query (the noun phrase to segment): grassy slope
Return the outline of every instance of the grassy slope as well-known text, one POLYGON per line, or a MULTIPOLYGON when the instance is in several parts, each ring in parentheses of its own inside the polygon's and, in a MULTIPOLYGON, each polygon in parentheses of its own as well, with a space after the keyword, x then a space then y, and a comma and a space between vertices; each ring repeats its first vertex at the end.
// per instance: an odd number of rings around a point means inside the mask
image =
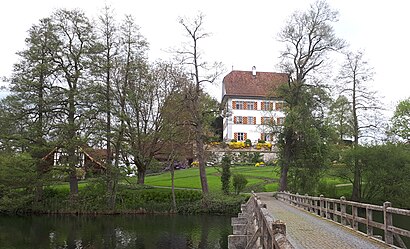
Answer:
MULTIPOLYGON (((255 190, 256 191, 265 191, 270 192, 278 190, 279 169, 276 167, 268 166, 264 167, 242 166, 235 166, 231 168, 231 174, 241 174, 245 176, 248 181, 247 187, 245 191, 255 190)), ((199 176, 199 168, 191 168, 184 170, 179 170, 175 171, 175 187, 180 188, 199 189, 201 188, 199 176)), ((349 196, 351 186, 342 185, 348 183, 344 180, 333 176, 327 175, 320 180, 336 187, 336 195, 342 195, 349 196), (343 186, 336 186, 340 184, 343 186)), ((207 167, 207 176, 209 188, 213 192, 221 192, 220 168, 212 167, 207 167)), ((169 171, 158 175, 147 176, 145 182, 146 185, 152 186, 171 187, 171 177, 169 171)))
MULTIPOLYGON (((248 187, 251 188, 256 185, 265 185, 270 182, 278 178, 277 170, 273 167, 259 167, 241 166, 231 167, 231 174, 242 174, 247 178, 248 182, 248 187)), ((190 168, 192 169, 181 170, 175 171, 175 187, 182 188, 188 188, 199 189, 201 188, 199 176, 199 168, 190 168)), ((169 171, 159 175, 147 176, 145 180, 145 185, 171 187, 171 179, 169 171)), ((208 167, 207 170, 207 174, 208 184, 211 191, 220 191, 221 187, 220 172, 219 173, 220 168, 208 167)), ((269 191, 276 185, 278 184, 274 183, 275 184, 269 184, 269 191)))

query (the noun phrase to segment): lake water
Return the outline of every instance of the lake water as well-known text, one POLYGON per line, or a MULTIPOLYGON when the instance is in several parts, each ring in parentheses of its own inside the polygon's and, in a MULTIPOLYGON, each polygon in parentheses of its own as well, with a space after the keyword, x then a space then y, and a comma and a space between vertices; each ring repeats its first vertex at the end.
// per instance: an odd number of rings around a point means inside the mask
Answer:
POLYGON ((96 216, 36 216, 14 217, 0 216, 0 248, 14 249, 39 248, 77 248, 98 249, 103 248, 116 249, 134 248, 157 249, 212 248, 227 248, 227 236, 232 233, 230 217, 205 215, 197 216, 169 215, 130 215, 96 216))

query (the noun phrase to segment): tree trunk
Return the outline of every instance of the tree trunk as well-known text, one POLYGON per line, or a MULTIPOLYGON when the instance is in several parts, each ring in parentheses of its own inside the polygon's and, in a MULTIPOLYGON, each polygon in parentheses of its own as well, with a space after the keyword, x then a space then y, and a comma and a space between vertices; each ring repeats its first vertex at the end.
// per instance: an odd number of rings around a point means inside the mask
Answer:
MULTIPOLYGON (((354 134, 353 148, 355 151, 358 147, 359 131, 358 117, 357 116, 357 108, 356 89, 357 87, 356 76, 354 73, 353 78, 352 104, 353 124, 353 136, 354 134)), ((357 154, 355 152, 354 165, 354 177, 353 181, 352 200, 355 201, 360 201, 361 197, 361 171, 360 166, 356 157, 357 154)))
POLYGON ((202 191, 204 195, 208 195, 209 191, 206 174, 206 164, 204 156, 204 144, 202 136, 203 131, 202 130, 202 124, 198 123, 197 127, 196 136, 197 158, 199 163, 199 167, 201 184, 202 191))
POLYGON ((138 166, 137 174, 138 172, 137 176, 138 174, 138 179, 137 183, 141 185, 143 185, 145 181, 145 176, 146 170, 139 167, 138 166))
POLYGON ((73 197, 78 194, 78 181, 76 171, 77 156, 76 153, 77 146, 76 141, 75 116, 76 111, 75 104, 75 88, 71 88, 69 92, 68 103, 69 107, 68 118, 68 129, 67 133, 68 137, 67 136, 68 144, 67 149, 68 157, 69 171, 70 195, 73 197))
POLYGON ((76 168, 75 167, 72 169, 70 169, 69 179, 70 189, 70 195, 71 197, 75 197, 78 193, 78 181, 76 172, 76 168))
POLYGON ((284 155, 283 162, 281 166, 281 173, 279 182, 280 186, 279 187, 279 191, 287 191, 288 187, 288 172, 292 159, 292 147, 294 143, 293 142, 293 130, 289 129, 285 131, 287 133, 285 134, 284 155))
POLYGON ((172 202, 172 211, 175 212, 177 211, 176 202, 175 190, 174 179, 174 160, 171 160, 170 170, 171 174, 171 186, 172 202))
POLYGON ((356 159, 355 158, 354 165, 354 177, 352 195, 352 200, 355 201, 360 201, 361 199, 361 172, 360 168, 356 159))

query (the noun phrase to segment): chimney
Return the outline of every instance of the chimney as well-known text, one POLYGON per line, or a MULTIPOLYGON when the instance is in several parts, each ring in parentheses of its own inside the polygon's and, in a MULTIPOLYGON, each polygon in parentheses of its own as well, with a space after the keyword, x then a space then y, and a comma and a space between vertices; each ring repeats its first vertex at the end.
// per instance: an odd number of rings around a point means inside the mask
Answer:
POLYGON ((256 68, 254 65, 252 68, 252 74, 255 78, 256 76, 256 68))

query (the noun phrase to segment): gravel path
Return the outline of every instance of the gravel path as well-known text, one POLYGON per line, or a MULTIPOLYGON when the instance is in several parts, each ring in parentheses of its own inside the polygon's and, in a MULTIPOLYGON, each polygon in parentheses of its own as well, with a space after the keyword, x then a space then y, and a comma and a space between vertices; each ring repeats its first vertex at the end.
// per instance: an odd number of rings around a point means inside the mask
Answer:
POLYGON ((311 249, 316 248, 330 249, 334 248, 341 249, 345 249, 356 248, 360 249, 369 248, 392 248, 382 243, 371 239, 348 228, 305 211, 286 204, 272 197, 272 193, 257 193, 263 203, 266 203, 269 211, 276 221, 278 219, 286 222, 287 235, 289 242, 296 248, 307 248, 311 249))

